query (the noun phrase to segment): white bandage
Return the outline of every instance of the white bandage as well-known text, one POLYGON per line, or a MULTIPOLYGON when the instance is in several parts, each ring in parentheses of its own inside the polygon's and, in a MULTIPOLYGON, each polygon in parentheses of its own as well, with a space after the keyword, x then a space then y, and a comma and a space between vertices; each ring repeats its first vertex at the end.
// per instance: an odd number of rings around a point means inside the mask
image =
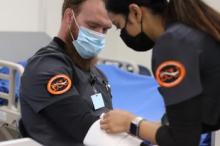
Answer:
POLYGON ((106 113, 102 113, 100 116, 100 119, 103 119, 105 114, 106 113))
POLYGON ((140 145, 142 142, 143 141, 126 133, 116 134, 108 134, 100 128, 100 120, 98 120, 92 125, 87 133, 86 137, 84 139, 83 143, 87 146, 140 146, 140 145))

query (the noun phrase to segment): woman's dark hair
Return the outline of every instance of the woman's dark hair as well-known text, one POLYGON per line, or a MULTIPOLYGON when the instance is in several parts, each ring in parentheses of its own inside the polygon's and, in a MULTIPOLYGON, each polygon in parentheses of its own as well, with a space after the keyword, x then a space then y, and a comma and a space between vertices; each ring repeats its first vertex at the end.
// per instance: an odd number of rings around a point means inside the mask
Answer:
POLYGON ((137 5, 149 8, 155 14, 161 15, 166 23, 168 21, 177 21, 188 25, 192 27, 197 28, 207 33, 220 42, 220 14, 201 0, 170 0, 169 2, 166 0, 106 0, 106 6, 107 10, 116 14, 121 14, 127 16, 129 12, 129 5, 132 4, 137 4, 137 5))
POLYGON ((140 6, 142 6, 147 7, 152 9, 153 13, 158 14, 159 14, 163 13, 168 4, 166 0, 106 0, 106 6, 107 10, 118 14, 128 15, 129 11, 129 5, 134 3, 140 6))

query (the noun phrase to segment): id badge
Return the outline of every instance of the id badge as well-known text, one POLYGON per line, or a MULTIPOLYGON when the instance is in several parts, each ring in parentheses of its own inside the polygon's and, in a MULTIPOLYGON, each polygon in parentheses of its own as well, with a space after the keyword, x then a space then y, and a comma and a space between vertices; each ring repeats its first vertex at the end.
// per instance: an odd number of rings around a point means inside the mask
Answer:
POLYGON ((91 96, 91 97, 93 104, 95 110, 97 110, 101 108, 105 107, 104 101, 101 93, 97 93, 99 94, 95 94, 91 96))

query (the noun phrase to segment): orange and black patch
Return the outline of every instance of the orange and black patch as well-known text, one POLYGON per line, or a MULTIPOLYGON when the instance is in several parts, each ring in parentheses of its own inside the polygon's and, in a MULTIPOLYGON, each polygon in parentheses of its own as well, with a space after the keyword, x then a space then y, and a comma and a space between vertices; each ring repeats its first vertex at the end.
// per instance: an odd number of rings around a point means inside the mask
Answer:
POLYGON ((168 61, 163 63, 157 68, 156 73, 156 78, 159 84, 163 87, 170 88, 176 86, 181 83, 184 78, 186 74, 186 72, 185 68, 180 62, 174 61, 168 61))
POLYGON ((57 95, 63 94, 68 91, 71 87, 72 86, 72 82, 70 78, 66 75, 62 74, 61 75, 57 75, 51 78, 48 83, 47 85, 47 89, 50 94, 57 95))

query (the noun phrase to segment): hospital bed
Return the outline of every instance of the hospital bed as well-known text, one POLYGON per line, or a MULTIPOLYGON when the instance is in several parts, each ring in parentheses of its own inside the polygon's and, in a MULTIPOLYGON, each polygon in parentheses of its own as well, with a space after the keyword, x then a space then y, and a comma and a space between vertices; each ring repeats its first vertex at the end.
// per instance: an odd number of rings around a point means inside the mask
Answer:
MULTIPOLYGON (((141 75, 135 70, 131 72, 130 70, 124 71, 127 69, 113 65, 108 62, 115 62, 111 60, 107 60, 107 66, 106 63, 100 65, 99 63, 98 67, 105 73, 109 80, 112 89, 113 99, 113 107, 117 109, 123 109, 132 112, 137 115, 141 116, 149 120, 154 121, 160 121, 161 118, 165 111, 163 101, 161 96, 157 90, 158 86, 156 82, 149 74, 141 75)), ((19 103, 15 95, 18 95, 18 91, 19 81, 20 78, 18 74, 22 75, 23 71, 23 65, 25 68, 26 62, 20 62, 22 65, 0 60, 0 66, 4 66, 10 69, 2 68, 1 67, 0 72, 3 70, 6 74, 0 74, 0 78, 4 79, 0 81, 4 81, 9 78, 9 90, 5 93, 1 93, 0 97, 7 100, 6 105, 3 101, 3 105, 0 109, 0 122, 10 125, 16 129, 17 127, 17 123, 20 118, 19 103)), ((122 64, 134 66, 134 70, 139 67, 134 64, 129 64, 125 62, 121 62, 122 64)), ((201 146, 208 146, 201 143, 201 146)), ((4 83, 8 85, 8 82, 4 83)), ((207 138, 203 136, 203 139, 207 138)))
POLYGON ((1 103, 0 110, 0 120, 1 138, 6 140, 15 138, 16 136, 17 138, 19 137, 18 132, 16 132, 19 119, 21 118, 20 115, 20 111, 19 102, 16 97, 15 93, 17 83, 19 82, 16 77, 19 75, 22 75, 24 70, 23 66, 19 64, 10 62, 8 61, 0 60, 0 67, 7 67, 7 71, 6 69, 5 72, 2 72, 0 73, 1 85, 0 95, 2 104, 1 103), (4 135, 4 139, 3 137, 4 135))
POLYGON ((99 58, 98 60, 98 64, 100 64, 111 65, 119 68, 125 71, 138 74, 143 75, 151 76, 151 72, 150 71, 147 67, 140 65, 137 64, 133 62, 129 62, 116 60, 110 59, 99 58))

